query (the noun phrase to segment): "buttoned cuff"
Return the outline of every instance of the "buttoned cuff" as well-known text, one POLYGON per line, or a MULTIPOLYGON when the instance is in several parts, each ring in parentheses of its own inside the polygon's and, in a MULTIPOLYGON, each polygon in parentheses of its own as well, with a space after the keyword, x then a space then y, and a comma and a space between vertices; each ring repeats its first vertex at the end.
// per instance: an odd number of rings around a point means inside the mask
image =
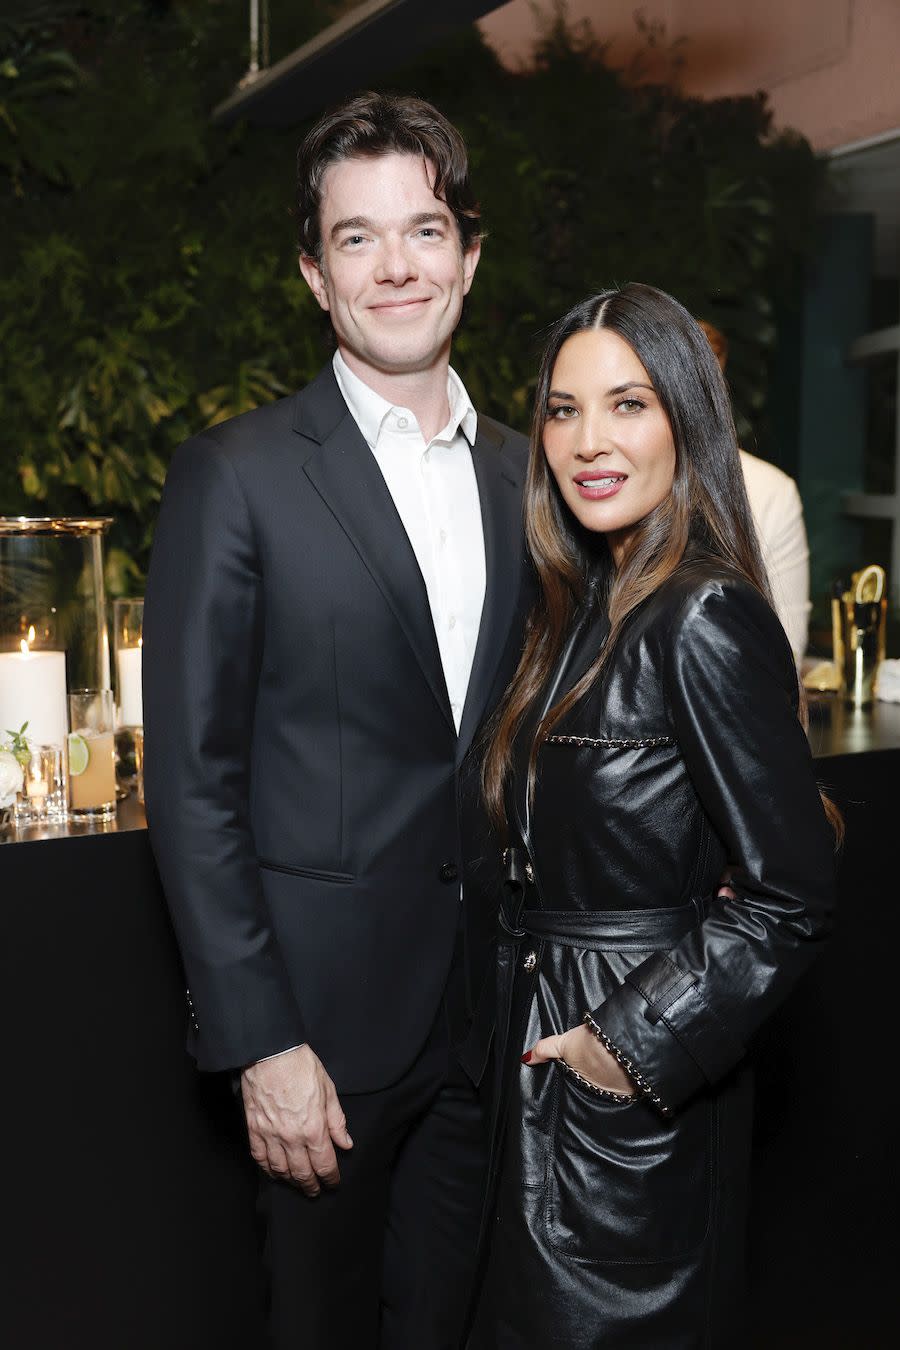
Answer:
POLYGON ((745 1047, 722 1023, 706 1001, 696 975, 682 971, 666 953, 656 953, 627 974, 624 983, 590 1015, 622 1057, 623 1068, 646 1083, 649 1097, 664 1112, 676 1110, 707 1083, 715 1083, 744 1056, 745 1047))

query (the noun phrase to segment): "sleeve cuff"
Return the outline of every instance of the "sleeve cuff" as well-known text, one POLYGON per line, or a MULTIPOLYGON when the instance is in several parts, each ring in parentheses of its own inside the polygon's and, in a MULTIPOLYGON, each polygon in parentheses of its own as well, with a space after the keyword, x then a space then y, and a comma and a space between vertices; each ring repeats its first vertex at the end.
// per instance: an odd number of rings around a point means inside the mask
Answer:
POLYGON ((599 1007, 591 1013, 591 1019, 609 1041, 607 1047, 637 1082, 646 1084, 646 1095, 664 1115, 679 1107, 706 1084, 718 1081, 745 1054, 745 1046, 727 1030, 703 997, 695 975, 684 972, 664 953, 656 953, 626 975, 625 982, 599 1007))
POLYGON ((251 1063, 258 1063, 267 1062, 302 1047, 301 1046, 307 1042, 301 1042, 299 1043, 271 1054, 265 1055, 251 1063))
MULTIPOLYGON (((635 1085, 638 1097, 645 1099, 664 1116, 671 1114, 671 1108, 664 1103, 659 1095, 632 1061, 609 1037, 590 1012, 585 1012, 584 1022, 605 1048, 617 1061, 635 1085)), ((619 1094, 609 1093, 611 1097, 619 1094)))

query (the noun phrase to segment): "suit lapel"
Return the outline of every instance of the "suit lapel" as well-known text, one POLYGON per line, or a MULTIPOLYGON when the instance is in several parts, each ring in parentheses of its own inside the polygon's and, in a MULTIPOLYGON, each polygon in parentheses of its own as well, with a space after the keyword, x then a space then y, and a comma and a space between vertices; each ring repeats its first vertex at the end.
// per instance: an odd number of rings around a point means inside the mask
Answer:
POLYGON ((479 632, 459 734, 458 762, 464 757, 485 711, 485 707, 507 640, 519 599, 525 553, 522 536, 521 501, 521 474, 502 451, 503 435, 496 427, 479 417, 478 431, 472 453, 480 500, 485 549, 486 591, 479 632))
POLYGON ((293 428, 311 444, 311 452, 303 465, 305 473, 344 530, 400 623, 442 712, 451 728, 455 730, 425 583, 401 519, 377 463, 344 402, 329 364, 298 398, 293 428))

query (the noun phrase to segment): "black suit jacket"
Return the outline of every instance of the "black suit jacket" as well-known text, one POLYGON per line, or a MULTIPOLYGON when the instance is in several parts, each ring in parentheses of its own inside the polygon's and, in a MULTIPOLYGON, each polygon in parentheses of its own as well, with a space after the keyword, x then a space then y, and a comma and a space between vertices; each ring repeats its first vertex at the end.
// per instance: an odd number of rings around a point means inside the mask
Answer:
POLYGON ((144 629, 145 787, 150 835, 190 983, 190 1048, 204 1070, 233 1068, 308 1040, 343 1092, 377 1090, 405 1072, 425 1040, 442 997, 459 922, 459 878, 466 874, 468 981, 472 997, 484 974, 495 905, 467 755, 480 722, 501 694, 516 665, 530 589, 520 522, 527 445, 523 437, 481 416, 473 456, 484 529, 488 589, 459 737, 455 731, 424 582, 388 488, 338 389, 330 364, 303 392, 202 432, 177 450, 166 483, 148 580, 144 629))

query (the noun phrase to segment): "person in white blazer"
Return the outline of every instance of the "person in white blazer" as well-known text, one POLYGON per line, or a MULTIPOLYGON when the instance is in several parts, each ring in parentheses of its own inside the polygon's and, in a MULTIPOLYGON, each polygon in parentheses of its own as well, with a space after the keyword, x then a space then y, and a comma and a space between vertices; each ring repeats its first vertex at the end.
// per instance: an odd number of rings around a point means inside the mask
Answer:
MULTIPOLYGON (((806 651, 810 608, 809 591, 809 550, 800 495, 795 480, 776 466, 742 449, 740 455, 746 488, 778 616, 787 635, 798 664, 806 651)), ((727 364, 728 342, 724 334, 705 320, 699 320, 723 372, 727 364)))

